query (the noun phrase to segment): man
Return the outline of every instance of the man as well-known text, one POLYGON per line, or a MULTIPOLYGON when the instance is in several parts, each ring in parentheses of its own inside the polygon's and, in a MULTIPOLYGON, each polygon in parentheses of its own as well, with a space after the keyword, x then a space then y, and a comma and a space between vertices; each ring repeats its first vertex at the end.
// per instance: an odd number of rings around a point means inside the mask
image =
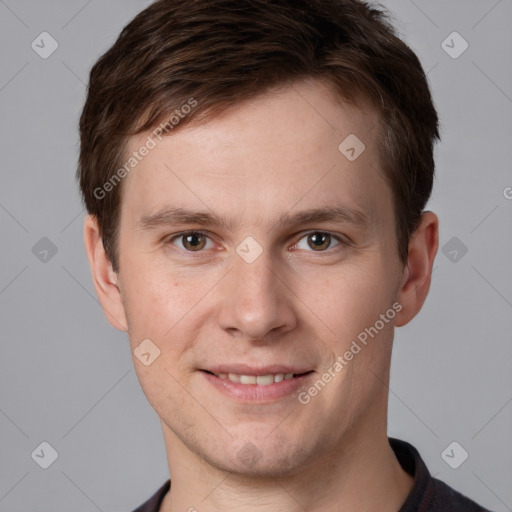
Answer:
POLYGON ((438 218, 424 208, 431 194, 434 172, 433 145, 438 138, 438 120, 423 70, 416 56, 395 34, 381 11, 356 0, 192 0, 159 0, 126 25, 115 45, 93 66, 87 100, 80 120, 81 148, 78 175, 88 213, 83 230, 97 295, 111 324, 128 333, 135 367, 142 389, 161 420, 171 478, 137 511, 321 511, 483 511, 482 507, 431 476, 413 445, 387 437, 387 393, 394 328, 407 324, 420 310, 428 293, 433 262, 438 248, 438 218))

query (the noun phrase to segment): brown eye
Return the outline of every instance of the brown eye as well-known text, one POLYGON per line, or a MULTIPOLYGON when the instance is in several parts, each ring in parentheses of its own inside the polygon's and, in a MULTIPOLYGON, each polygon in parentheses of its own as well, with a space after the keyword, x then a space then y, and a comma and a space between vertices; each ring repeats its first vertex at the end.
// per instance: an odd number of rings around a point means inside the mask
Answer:
POLYGON ((295 245, 293 248, 310 252, 312 250, 315 252, 323 252, 330 253, 338 249, 342 249, 347 244, 342 237, 331 234, 329 232, 315 231, 311 231, 303 236, 295 245))
POLYGON ((206 244, 205 236, 203 234, 196 232, 191 232, 189 233, 183 234, 178 237, 177 236, 177 240, 181 240, 183 246, 186 250, 191 251, 198 251, 204 248, 206 244))
POLYGON ((317 232, 308 234, 308 244, 313 250, 317 251, 321 251, 326 249, 330 246, 331 242, 331 235, 327 233, 317 232))

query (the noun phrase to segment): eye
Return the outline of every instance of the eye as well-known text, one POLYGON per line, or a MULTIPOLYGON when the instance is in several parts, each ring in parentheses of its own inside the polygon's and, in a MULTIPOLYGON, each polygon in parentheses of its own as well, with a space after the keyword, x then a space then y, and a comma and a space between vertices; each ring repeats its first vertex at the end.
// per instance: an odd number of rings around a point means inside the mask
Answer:
POLYGON ((182 233, 181 233, 169 239, 169 242, 176 246, 175 242, 181 242, 181 248, 187 251, 194 252, 200 251, 205 248, 212 248, 207 246, 208 242, 212 243, 208 236, 201 232, 195 231, 191 231, 182 233))
POLYGON ((335 247, 343 244, 344 242, 338 237, 326 232, 316 231, 307 234, 293 247, 298 249, 307 250, 309 248, 316 252, 324 252, 331 247, 332 242, 336 242, 335 247), (304 240, 307 247, 304 245, 303 240, 304 240))

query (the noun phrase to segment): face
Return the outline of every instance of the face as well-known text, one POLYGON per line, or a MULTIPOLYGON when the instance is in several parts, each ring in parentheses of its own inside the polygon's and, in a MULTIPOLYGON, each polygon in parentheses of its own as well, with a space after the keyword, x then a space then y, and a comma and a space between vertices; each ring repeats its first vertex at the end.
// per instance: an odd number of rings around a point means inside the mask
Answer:
MULTIPOLYGON (((230 471, 286 475, 338 450, 357 432, 366 432, 385 421, 386 390, 381 381, 387 377, 393 334, 393 307, 404 274, 398 260, 391 193, 381 172, 376 145, 378 116, 371 108, 360 109, 337 100, 321 82, 302 82, 239 105, 204 125, 188 126, 162 139, 124 180, 119 235, 119 288, 133 353, 144 340, 151 340, 149 347, 158 347, 159 356, 147 366, 134 356, 134 365, 143 390, 161 419, 167 445, 202 458, 215 467, 230 471), (364 146, 352 138, 338 147, 352 133, 364 146)), ((130 153, 146 140, 147 134, 130 141, 130 153)))

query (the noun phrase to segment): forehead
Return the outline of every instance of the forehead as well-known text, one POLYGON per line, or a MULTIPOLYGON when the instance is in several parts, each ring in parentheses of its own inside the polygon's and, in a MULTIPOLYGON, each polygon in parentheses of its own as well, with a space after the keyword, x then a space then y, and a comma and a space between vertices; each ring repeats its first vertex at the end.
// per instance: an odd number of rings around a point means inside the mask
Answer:
MULTIPOLYGON (((190 124, 158 139, 153 137, 156 144, 125 179, 122 206, 145 216, 171 203, 187 209, 200 206, 203 211, 214 205, 228 211, 233 204, 231 213, 241 221, 246 213, 263 218, 265 213, 279 215, 291 208, 309 208, 319 201, 333 204, 342 201, 349 207, 358 207, 375 220, 379 219, 378 202, 383 202, 383 192, 389 195, 379 164, 376 144, 379 128, 379 115, 367 103, 357 106, 343 102, 334 95, 329 87, 320 82, 304 81, 241 103, 203 124, 190 124)), ((128 155, 136 152, 147 139, 148 133, 129 139, 128 155)))

